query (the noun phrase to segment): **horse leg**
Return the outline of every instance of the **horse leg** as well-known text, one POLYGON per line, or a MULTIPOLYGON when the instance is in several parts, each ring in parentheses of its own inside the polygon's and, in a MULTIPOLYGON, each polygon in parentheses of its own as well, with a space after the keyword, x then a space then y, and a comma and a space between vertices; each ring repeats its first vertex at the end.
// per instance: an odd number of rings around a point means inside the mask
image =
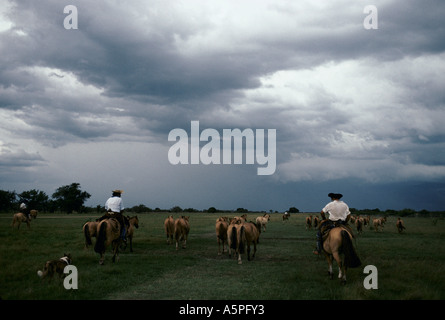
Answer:
POLYGON ((238 252, 238 264, 242 264, 241 255, 242 254, 238 252))
POLYGON ((132 240, 133 236, 131 236, 129 237, 130 243, 130 252, 133 252, 132 244, 132 240))
POLYGON ((339 271, 338 278, 343 284, 346 283, 346 272, 344 264, 338 252, 339 251, 337 251, 333 253, 333 256, 336 261, 338 265, 339 271))
POLYGON ((333 260, 332 262, 332 257, 331 255, 326 253, 326 257, 328 264, 328 274, 331 280, 333 279, 333 273, 332 266, 333 260))
MULTIPOLYGON (((219 237, 217 237, 218 247, 218 255, 221 255, 221 248, 220 250, 221 242, 220 244, 221 241, 219 237)), ((223 246, 223 250, 224 252, 224 248, 223 246)))

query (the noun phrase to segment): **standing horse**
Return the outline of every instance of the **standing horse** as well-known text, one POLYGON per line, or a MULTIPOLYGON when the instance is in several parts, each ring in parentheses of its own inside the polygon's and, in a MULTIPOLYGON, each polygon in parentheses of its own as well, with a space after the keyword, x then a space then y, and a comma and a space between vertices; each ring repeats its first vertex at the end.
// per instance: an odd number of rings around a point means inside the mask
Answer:
POLYGON ((97 227, 99 224, 99 222, 95 221, 88 221, 90 222, 86 222, 83 226, 83 231, 85 238, 85 248, 88 248, 89 245, 92 245, 92 237, 97 237, 97 227))
POLYGON ((128 230, 126 236, 130 241, 130 252, 133 252, 132 243, 133 236, 134 234, 134 230, 135 228, 139 228, 139 221, 137 215, 132 217, 127 216, 127 218, 129 221, 129 225, 128 230))
POLYGON ((405 228, 403 220, 400 217, 397 219, 396 226, 399 233, 402 233, 405 228))
POLYGON ((185 249, 189 232, 190 230, 189 217, 183 216, 182 217, 175 220, 174 230, 174 234, 176 242, 176 250, 178 250, 180 241, 183 241, 182 248, 185 249))
POLYGON ((312 229, 312 215, 308 216, 307 216, 305 220, 306 224, 306 230, 308 230, 312 229))
POLYGON ((224 244, 228 245, 227 244, 227 235, 228 225, 227 218, 225 217, 221 217, 216 220, 216 227, 215 225, 217 239, 218 247, 218 255, 221 255, 221 243, 222 245, 222 253, 224 253, 224 248, 225 250, 224 244))
POLYGON ((266 226, 268 222, 269 220, 270 222, 270 216, 269 214, 265 214, 261 217, 257 217, 256 220, 257 225, 259 223, 263 229, 264 233, 266 230, 266 226))
POLYGON ((30 228, 30 220, 32 219, 28 219, 23 213, 19 212, 20 213, 15 213, 13 216, 12 227, 14 228, 17 223, 17 228, 18 230, 22 222, 26 222, 28 229, 30 228))
POLYGON ((245 222, 234 226, 236 231, 231 234, 232 239, 231 242, 232 249, 235 249, 238 254, 238 264, 242 264, 241 254, 244 254, 247 244, 247 258, 249 262, 251 260, 250 253, 251 250, 250 247, 253 242, 254 250, 252 260, 255 256, 256 250, 256 246, 259 241, 259 237, 261 232, 261 224, 252 222, 245 222))
POLYGON ((352 241, 353 236, 345 228, 341 227, 335 227, 330 230, 328 235, 326 239, 323 243, 323 251, 325 255, 328 262, 329 266, 328 272, 331 279, 333 278, 332 264, 334 258, 337 263, 339 269, 339 273, 338 277, 341 281, 342 285, 346 283, 346 274, 347 268, 353 268, 361 266, 361 262, 355 251, 352 241))
MULTIPOLYGON (((115 262, 116 258, 119 260, 119 246, 122 240, 121 233, 121 226, 119 222, 116 218, 109 218, 101 221, 98 226, 97 230, 97 240, 94 248, 95 252, 100 253, 100 258, 99 262, 102 266, 104 263, 104 258, 105 252, 107 247, 111 245, 113 252, 112 262, 115 262)), ((128 221, 126 217, 123 216, 123 219, 128 221)))
POLYGON ((227 239, 228 245, 229 257, 233 256, 232 255, 232 248, 235 249, 235 255, 236 253, 236 247, 237 235, 236 237, 237 230, 237 226, 245 222, 245 219, 242 217, 235 217, 230 219, 230 223, 227 230, 227 239))
POLYGON ((164 227, 167 238, 167 244, 171 244, 173 242, 174 228, 174 220, 172 215, 169 215, 164 222, 164 227))

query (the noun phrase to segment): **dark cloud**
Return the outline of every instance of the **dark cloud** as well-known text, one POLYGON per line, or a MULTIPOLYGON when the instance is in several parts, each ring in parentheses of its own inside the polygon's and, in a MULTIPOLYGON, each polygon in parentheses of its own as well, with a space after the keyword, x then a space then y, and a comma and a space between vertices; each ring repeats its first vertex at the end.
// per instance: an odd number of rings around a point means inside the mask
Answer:
POLYGON ((191 120, 200 120, 202 128, 277 128, 277 171, 274 183, 309 181, 345 181, 352 177, 371 183, 406 180, 441 181, 445 178, 443 146, 444 92, 442 87, 445 50, 443 20, 445 3, 438 1, 377 1, 379 30, 363 29, 365 1, 338 1, 334 3, 271 1, 216 2, 136 1, 126 5, 105 1, 71 1, 79 10, 79 30, 63 29, 63 4, 56 1, 9 1, 14 5, 7 15, 13 26, 0 32, 0 105, 2 137, 0 142, 7 143, 20 139, 37 142, 22 153, 15 147, 1 152, 3 166, 12 165, 12 158, 23 157, 21 164, 30 168, 49 160, 47 156, 37 157, 39 145, 56 148, 46 150, 50 153, 64 146, 80 143, 151 141, 167 146, 167 133, 174 128, 189 129, 191 120))

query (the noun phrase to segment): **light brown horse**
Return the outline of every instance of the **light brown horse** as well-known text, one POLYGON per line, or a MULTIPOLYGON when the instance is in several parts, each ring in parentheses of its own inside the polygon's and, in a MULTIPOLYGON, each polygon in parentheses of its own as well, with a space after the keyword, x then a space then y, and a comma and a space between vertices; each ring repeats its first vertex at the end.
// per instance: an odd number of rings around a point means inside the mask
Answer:
POLYGON ((313 226, 314 228, 318 228, 319 222, 320 224, 320 218, 319 220, 318 216, 315 216, 313 220, 313 226))
POLYGON ((402 233, 405 228, 403 220, 399 217, 396 222, 396 226, 399 233, 402 233))
POLYGON ((137 215, 132 217, 127 216, 127 218, 129 221, 129 226, 126 235, 127 239, 129 239, 130 245, 130 252, 133 252, 132 243, 134 232, 135 228, 139 228, 139 221, 137 215))
POLYGON ((187 240, 190 229, 189 218, 188 216, 182 216, 182 217, 175 220, 174 230, 174 234, 176 242, 176 250, 178 250, 179 246, 179 242, 182 241, 182 248, 185 249, 186 247, 187 240))
POLYGON ((270 222, 270 216, 269 214, 265 214, 261 217, 257 217, 256 220, 257 225, 259 223, 263 229, 264 233, 266 230, 266 226, 268 222, 269 220, 270 222))
POLYGON ((383 232, 383 228, 386 221, 387 220, 386 217, 381 217, 383 218, 379 218, 373 219, 373 224, 375 232, 379 231, 379 227, 383 232))
POLYGON ((173 242, 174 228, 174 220, 172 215, 171 215, 167 217, 164 222, 164 228, 167 238, 167 244, 171 244, 173 242))
POLYGON ((355 224, 357 231, 358 234, 361 234, 363 230, 364 219, 360 217, 355 220, 355 224))
POLYGON ((346 283, 346 274, 347 268, 353 268, 361 266, 361 262, 355 251, 352 241, 353 235, 343 227, 335 227, 330 230, 326 239, 323 243, 323 251, 326 257, 329 267, 328 272, 331 279, 333 278, 333 273, 332 269, 333 259, 336 261, 339 269, 339 273, 338 277, 343 285, 346 283))
POLYGON ((222 245, 222 253, 224 253, 225 249, 224 245, 226 244, 227 246, 227 236, 228 224, 227 220, 229 220, 225 217, 221 217, 216 220, 216 227, 215 225, 217 239, 218 247, 218 255, 221 255, 221 243, 222 245))
POLYGON ((306 224, 306 230, 308 230, 312 229, 312 215, 308 216, 307 216, 305 220, 306 224))
POLYGON ((236 236, 237 229, 236 227, 241 224, 245 222, 245 218, 236 216, 236 217, 230 219, 230 222, 227 231, 227 237, 228 245, 229 257, 233 256, 232 255, 232 248, 235 249, 235 254, 236 252, 236 241, 237 237, 236 236))
POLYGON ((85 248, 88 248, 89 245, 92 245, 92 237, 97 237, 97 227, 99 224, 99 222, 95 221, 88 221, 90 222, 86 222, 83 226, 83 231, 85 238, 85 248))
POLYGON ((254 258, 257 250, 256 246, 259 241, 259 237, 261 232, 261 224, 252 222, 246 222, 234 225, 236 232, 231 232, 231 243, 232 249, 235 249, 238 256, 238 264, 242 264, 241 255, 245 253, 247 245, 247 257, 248 261, 252 260, 250 255, 251 249, 250 247, 252 243, 254 247, 252 258, 254 258))
MULTIPOLYGON (((119 222, 116 218, 109 218, 101 221, 98 226, 97 231, 97 240, 94 248, 95 252, 100 253, 100 258, 99 262, 102 266, 104 263, 104 258, 105 252, 107 247, 111 245, 113 252, 112 263, 119 259, 119 246, 122 240, 121 233, 121 226, 119 222)), ((124 220, 128 219, 124 216, 122 216, 124 220)))
POLYGON ((14 228, 17 223, 17 229, 19 229, 22 222, 26 222, 28 229, 30 228, 30 220, 32 219, 28 219, 23 213, 19 212, 20 213, 15 213, 13 216, 12 227, 14 228))

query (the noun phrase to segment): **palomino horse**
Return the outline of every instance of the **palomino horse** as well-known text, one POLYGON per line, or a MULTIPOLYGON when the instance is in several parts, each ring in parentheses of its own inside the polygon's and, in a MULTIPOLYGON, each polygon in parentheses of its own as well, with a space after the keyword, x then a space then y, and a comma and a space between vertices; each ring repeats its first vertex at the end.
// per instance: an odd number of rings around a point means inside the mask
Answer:
POLYGON ((338 277, 341 281, 342 285, 346 283, 346 274, 347 268, 353 268, 361 266, 361 262, 355 251, 352 241, 353 236, 346 228, 339 226, 331 229, 326 239, 323 243, 323 250, 329 265, 328 273, 331 279, 333 278, 333 273, 332 269, 333 259, 336 261, 339 268, 339 273, 338 277))
POLYGON ((221 243, 222 245, 222 252, 223 254, 225 249, 224 244, 228 245, 227 244, 227 236, 228 224, 227 220, 229 220, 225 217, 221 217, 216 220, 216 233, 218 245, 218 255, 221 255, 221 243))
POLYGON ((127 239, 131 240, 130 241, 130 252, 133 252, 132 245, 132 241, 134 233, 134 229, 137 228, 139 228, 139 221, 137 215, 132 217, 127 216, 127 218, 129 221, 129 226, 126 235, 127 239))
MULTIPOLYGON (((119 246, 122 240, 121 233, 121 226, 119 222, 116 218, 109 218, 101 221, 97 228, 97 240, 94 248, 95 252, 100 253, 100 258, 99 262, 101 265, 104 264, 104 258, 105 252, 107 247, 111 245, 113 250, 113 254, 112 261, 115 262, 116 256, 119 261, 119 246)), ((123 219, 128 221, 129 220, 125 217, 123 215, 123 219)))
POLYGON ((232 248, 236 250, 236 235, 237 225, 239 225, 245 222, 245 219, 242 215, 241 217, 235 216, 236 217, 230 219, 230 223, 227 230, 227 239, 228 245, 229 257, 233 256, 232 255, 232 248), (236 233, 235 234, 235 235, 232 234, 236 233))
POLYGON ((182 248, 185 249, 189 232, 190 230, 189 217, 183 216, 182 217, 175 220, 174 230, 174 234, 176 242, 176 250, 178 250, 180 241, 183 241, 182 248))
POLYGON ((396 226, 399 233, 402 233, 405 228, 403 220, 400 217, 397 219, 396 226))
POLYGON ((312 215, 308 216, 307 216, 305 220, 306 224, 306 230, 308 230, 312 229, 312 215))
POLYGON ((387 219, 385 218, 387 217, 381 217, 383 218, 379 218, 373 219, 373 223, 375 232, 377 232, 379 229, 380 226, 381 230, 383 230, 384 224, 385 224, 387 219))
POLYGON ((171 244, 173 242, 174 228, 174 220, 172 215, 169 215, 164 222, 164 227, 167 238, 167 244, 171 244))
POLYGON ((257 217, 256 220, 257 225, 259 223, 263 229, 264 233, 266 230, 266 226, 268 222, 269 220, 270 222, 270 216, 269 214, 265 214, 261 217, 257 217))
POLYGON ((231 228, 235 228, 234 232, 231 233, 231 245, 232 249, 235 249, 238 256, 238 264, 242 264, 241 254, 244 254, 246 246, 247 244, 247 258, 249 262, 251 260, 250 253, 251 250, 250 247, 253 242, 254 250, 252 260, 255 256, 256 250, 256 246, 259 241, 259 237, 261 232, 261 224, 252 222, 245 222, 240 224, 236 224, 231 228))
POLYGON ((14 228, 17 223, 17 228, 18 230, 22 222, 26 222, 28 229, 30 228, 30 220, 32 219, 27 219, 24 213, 18 212, 20 213, 15 213, 13 216, 12 227, 14 228))
POLYGON ((99 224, 99 222, 95 221, 88 221, 90 222, 86 222, 83 226, 83 230, 85 238, 85 248, 88 248, 89 245, 92 245, 92 237, 97 237, 97 227, 99 224))

